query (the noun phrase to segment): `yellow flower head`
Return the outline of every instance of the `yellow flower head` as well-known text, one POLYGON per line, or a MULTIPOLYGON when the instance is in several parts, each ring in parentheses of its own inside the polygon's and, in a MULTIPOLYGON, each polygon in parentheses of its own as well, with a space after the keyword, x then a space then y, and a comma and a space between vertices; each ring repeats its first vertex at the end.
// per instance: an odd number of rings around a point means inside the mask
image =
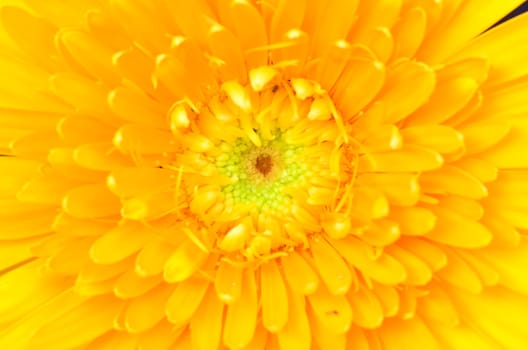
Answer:
POLYGON ((528 341, 524 317, 528 306, 528 98, 528 15, 481 33, 523 1, 514 0, 14 0, 0 8, 0 282, 0 350, 59 350, 280 349, 285 350, 524 349, 528 341))

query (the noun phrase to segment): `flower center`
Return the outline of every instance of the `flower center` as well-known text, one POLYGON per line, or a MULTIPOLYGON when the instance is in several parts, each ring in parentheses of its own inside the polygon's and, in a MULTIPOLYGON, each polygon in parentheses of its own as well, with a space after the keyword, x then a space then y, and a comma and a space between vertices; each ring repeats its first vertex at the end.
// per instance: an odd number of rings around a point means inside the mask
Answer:
POLYGON ((239 204, 253 206, 261 212, 278 214, 285 211, 292 198, 285 191, 289 189, 301 186, 306 168, 299 156, 302 151, 302 147, 286 144, 281 138, 278 131, 274 140, 265 141, 259 148, 246 139, 239 139, 233 144, 226 143, 220 148, 227 150, 217 158, 216 166, 220 173, 230 179, 230 183, 222 188, 228 203, 239 204))
POLYGON ((273 167, 273 160, 269 154, 260 154, 255 161, 255 167, 261 174, 265 176, 270 173, 273 167))
POLYGON ((235 82, 224 82, 220 91, 201 106, 194 106, 192 113, 172 113, 172 120, 177 138, 183 141, 190 153, 179 158, 182 182, 180 187, 186 193, 185 200, 189 201, 190 215, 195 219, 198 226, 195 231, 208 232, 205 236, 195 238, 227 259, 238 262, 269 257, 308 245, 307 238, 323 231, 322 222, 329 227, 339 226, 338 233, 348 230, 347 222, 342 223, 340 212, 348 211, 350 188, 344 186, 352 175, 350 168, 353 163, 343 151, 348 141, 342 120, 327 93, 314 82, 301 79, 283 79, 278 72, 270 72, 270 67, 256 68, 250 75, 252 81, 246 85, 235 82), (199 136, 188 131, 200 131, 199 136), (200 231, 198 227, 207 227, 200 231))

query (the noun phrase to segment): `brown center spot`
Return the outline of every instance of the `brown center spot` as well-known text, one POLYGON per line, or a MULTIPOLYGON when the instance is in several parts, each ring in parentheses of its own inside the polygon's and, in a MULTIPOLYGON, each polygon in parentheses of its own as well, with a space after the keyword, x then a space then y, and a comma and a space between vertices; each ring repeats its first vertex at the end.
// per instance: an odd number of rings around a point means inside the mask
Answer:
POLYGON ((265 175, 269 174, 272 169, 273 165, 272 157, 268 154, 261 154, 256 158, 255 163, 255 167, 261 174, 265 176, 265 175))

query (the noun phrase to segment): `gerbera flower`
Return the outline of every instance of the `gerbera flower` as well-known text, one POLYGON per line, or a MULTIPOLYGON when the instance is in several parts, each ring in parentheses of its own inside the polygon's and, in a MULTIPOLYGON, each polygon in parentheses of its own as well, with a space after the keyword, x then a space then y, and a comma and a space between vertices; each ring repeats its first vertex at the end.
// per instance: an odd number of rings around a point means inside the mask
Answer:
POLYGON ((423 0, 27 0, 1 8, 0 154, 0 241, 0 350, 123 349, 161 350, 168 349, 524 349, 528 341, 524 317, 528 306, 528 214, 528 99, 528 16, 521 16, 480 34, 523 1, 423 0))

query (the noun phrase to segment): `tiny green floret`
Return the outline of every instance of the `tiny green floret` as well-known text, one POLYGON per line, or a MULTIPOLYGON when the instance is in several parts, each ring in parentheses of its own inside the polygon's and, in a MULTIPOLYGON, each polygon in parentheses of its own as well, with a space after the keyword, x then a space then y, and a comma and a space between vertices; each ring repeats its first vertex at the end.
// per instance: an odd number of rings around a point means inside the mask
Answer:
POLYGON ((306 169, 300 158, 302 147, 285 143, 279 135, 274 140, 264 141, 259 148, 248 140, 240 139, 230 145, 226 143, 221 146, 223 152, 216 159, 216 166, 221 174, 229 178, 232 182, 223 188, 227 200, 244 204, 254 204, 258 210, 274 213, 280 213, 282 207, 286 207, 291 200, 290 195, 283 190, 287 188, 294 188, 300 185, 306 169))

